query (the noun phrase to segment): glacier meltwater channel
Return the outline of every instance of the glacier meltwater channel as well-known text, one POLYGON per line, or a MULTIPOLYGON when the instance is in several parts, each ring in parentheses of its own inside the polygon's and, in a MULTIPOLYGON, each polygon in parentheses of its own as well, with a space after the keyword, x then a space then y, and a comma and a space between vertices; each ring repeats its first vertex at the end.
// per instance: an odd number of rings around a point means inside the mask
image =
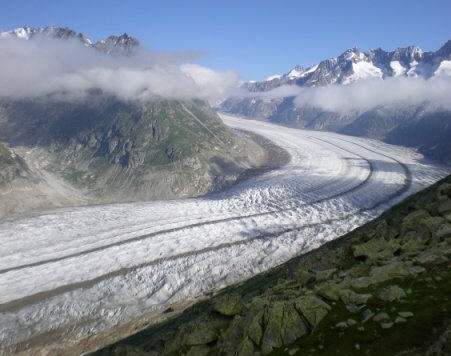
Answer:
POLYGON ((296 255, 314 248, 351 230, 376 216, 403 198, 449 174, 446 169, 426 162, 412 150, 375 141, 332 133, 291 129, 257 121, 245 120, 222 115, 224 122, 231 127, 252 132, 269 139, 289 152, 290 161, 282 167, 241 182, 221 192, 198 198, 60 209, 5 221, 0 226, 0 348, 7 352, 27 347, 39 347, 39 342, 74 341, 115 327, 145 315, 160 313, 169 306, 244 279, 279 264, 296 255))

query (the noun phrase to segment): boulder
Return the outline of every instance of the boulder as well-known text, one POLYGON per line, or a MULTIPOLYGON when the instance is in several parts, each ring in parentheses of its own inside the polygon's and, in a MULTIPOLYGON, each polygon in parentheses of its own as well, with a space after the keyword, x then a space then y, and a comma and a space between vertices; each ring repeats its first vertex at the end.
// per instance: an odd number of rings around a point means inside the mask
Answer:
POLYGON ((451 224, 447 223, 443 223, 439 228, 436 233, 436 237, 440 239, 441 240, 451 236, 451 224))
POLYGON ((165 353, 172 353, 177 352, 185 346, 193 346, 204 345, 217 340, 218 336, 217 330, 219 325, 213 320, 209 319, 207 320, 195 320, 181 326, 175 336, 171 338, 165 346, 165 353))
POLYGON ((185 345, 189 346, 202 345, 218 340, 218 336, 209 323, 199 322, 201 323, 192 323, 192 327, 186 336, 185 345))
POLYGON ((427 227, 430 232, 434 235, 436 234, 442 224, 446 223, 446 220, 441 217, 435 216, 433 217, 428 217, 424 218, 419 222, 423 225, 427 227))
POLYGON ((244 334, 248 336, 256 345, 260 345, 263 334, 263 318, 265 311, 265 302, 258 298, 254 298, 244 318, 244 322, 245 327, 244 334))
POLYGON ((306 295, 296 299, 294 302, 295 307, 299 313, 303 315, 309 324, 312 329, 316 327, 319 323, 327 314, 331 307, 326 303, 317 297, 313 295, 306 295))
POLYGON ((319 282, 326 281, 330 279, 337 271, 337 269, 335 268, 330 269, 317 271, 316 270, 315 277, 316 281, 319 282))
POLYGON ((226 294, 217 298, 213 302, 213 310, 223 315, 228 316, 233 316, 240 313, 243 310, 244 304, 240 295, 236 293, 232 293, 230 294, 226 294))
POLYGON ((409 266, 408 264, 401 261, 393 261, 386 265, 372 268, 370 272, 370 277, 375 281, 379 282, 383 282, 389 280, 393 278, 402 278, 406 277, 410 275, 409 266))
POLYGON ((339 329, 340 330, 344 330, 348 328, 348 325, 346 321, 340 321, 342 322, 338 322, 335 326, 335 328, 339 329))
POLYGON ((400 247, 398 242, 394 240, 387 241, 383 238, 379 237, 380 238, 374 238, 365 243, 353 246, 352 248, 354 257, 358 259, 374 261, 379 260, 385 260, 390 259, 393 255, 400 247))
POLYGON ((265 329, 262 337, 261 344, 261 349, 263 353, 267 353, 271 352, 274 348, 281 347, 283 344, 282 334, 283 322, 284 310, 285 306, 283 302, 276 302, 267 308, 264 315, 264 321, 265 329))
POLYGON ((403 231, 410 231, 414 230, 415 231, 417 227, 420 220, 430 217, 430 213, 423 209, 418 209, 404 217, 401 224, 401 227, 403 231))
POLYGON ((385 236, 389 233, 389 226, 386 220, 380 220, 374 223, 373 222, 371 229, 368 231, 364 234, 372 239, 380 237, 385 236))
POLYGON ((245 337, 240 344, 236 353, 237 356, 250 356, 254 355, 254 345, 252 341, 249 338, 245 337))
MULTIPOLYGON (((411 273, 411 274, 416 275, 420 274, 426 271, 426 269, 424 267, 420 266, 413 266, 409 269, 411 273)), ((407 292, 409 293, 409 289, 407 292)))
POLYGON ((283 342, 285 345, 293 343, 295 340, 304 335, 307 334, 308 330, 306 325, 292 303, 287 303, 285 306, 283 322, 282 336, 283 342))
POLYGON ((307 333, 307 328, 302 319, 291 302, 276 302, 266 308, 265 313, 263 318, 264 330, 261 340, 261 349, 263 353, 267 353, 276 348, 293 342, 301 336, 307 333))
POLYGON ((401 288, 397 285, 392 285, 385 288, 384 288, 379 292, 378 297, 380 300, 392 302, 401 300, 401 299, 406 297, 406 294, 402 288, 401 288))
POLYGON ((409 232, 407 235, 411 236, 408 239, 406 235, 405 241, 406 239, 407 241, 401 247, 401 253, 406 255, 409 256, 415 256, 422 251, 425 247, 416 237, 417 234, 413 232, 409 232))
POLYGON ((421 264, 426 265, 433 265, 442 263, 448 261, 448 258, 442 255, 444 251, 437 249, 430 249, 425 251, 424 251, 415 258, 415 261, 421 264))
POLYGON ((245 330, 246 324, 245 317, 240 315, 236 315, 230 323, 226 330, 222 332, 219 342, 220 350, 230 350, 237 351, 240 344, 246 335, 245 330))
POLYGON ((367 302, 372 296, 371 294, 364 294, 356 293, 351 290, 345 289, 340 291, 339 295, 342 302, 347 305, 349 304, 353 304, 357 305, 366 304, 367 302))
POLYGON ((372 320, 376 322, 379 322, 385 320, 389 320, 390 318, 388 314, 384 312, 380 312, 374 316, 372 320))
POLYGON ((392 322, 383 322, 381 323, 380 324, 381 328, 384 329, 389 329, 395 324, 392 322))
POLYGON ((409 318, 414 316, 414 314, 412 312, 408 311, 401 311, 397 313, 399 314, 398 315, 403 318, 409 318))
POLYGON ((325 283, 315 287, 315 293, 320 296, 326 299, 333 301, 338 301, 340 298, 340 293, 344 288, 344 287, 338 284, 334 283, 325 283))
POLYGON ((363 317, 362 322, 363 323, 365 323, 372 318, 376 314, 369 309, 365 309, 362 314, 363 317))
POLYGON ((300 269, 295 272, 293 277, 303 286, 305 286, 309 283, 315 280, 315 278, 313 274, 304 269, 300 269))
POLYGON ((413 274, 411 270, 411 263, 408 263, 400 261, 393 261, 383 266, 372 267, 370 271, 369 276, 359 277, 346 281, 346 285, 347 285, 355 289, 363 289, 375 284, 382 283, 389 280, 396 278, 403 278, 413 274))
POLYGON ((236 314, 227 329, 222 333, 221 340, 221 350, 232 350, 237 353, 239 348, 246 350, 248 349, 245 344, 241 345, 241 343, 246 337, 256 345, 260 344, 263 333, 263 317, 267 303, 267 302, 262 299, 257 297, 251 303, 244 316, 236 314))

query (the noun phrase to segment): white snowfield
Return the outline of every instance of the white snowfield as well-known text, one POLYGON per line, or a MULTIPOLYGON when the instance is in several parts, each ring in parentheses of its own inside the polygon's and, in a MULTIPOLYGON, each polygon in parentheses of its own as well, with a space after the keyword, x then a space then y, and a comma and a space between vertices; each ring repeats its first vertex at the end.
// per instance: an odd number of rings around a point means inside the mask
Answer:
POLYGON ((243 120, 223 115, 226 125, 262 135, 287 150, 291 157, 290 162, 283 167, 244 181, 221 192, 198 198, 61 209, 7 221, 0 225, 0 350, 11 352, 49 331, 61 341, 76 340, 130 321, 148 313, 159 313, 175 302, 190 299, 221 287, 247 278, 342 235, 376 216, 403 198, 436 181, 448 173, 445 168, 424 163, 421 156, 409 149, 385 144, 381 142, 331 133, 291 129, 257 121, 243 120))

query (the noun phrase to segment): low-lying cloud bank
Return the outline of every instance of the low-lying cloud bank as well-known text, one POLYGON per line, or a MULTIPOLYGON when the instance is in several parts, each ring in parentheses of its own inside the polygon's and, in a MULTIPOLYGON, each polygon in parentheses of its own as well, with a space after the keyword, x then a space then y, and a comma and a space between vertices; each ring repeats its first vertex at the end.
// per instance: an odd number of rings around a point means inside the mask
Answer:
POLYGON ((239 88, 239 77, 234 71, 217 71, 191 63, 197 57, 192 53, 181 53, 177 54, 152 52, 140 48, 130 56, 111 56, 84 45, 79 40, 61 40, 43 36, 27 40, 15 38, 0 38, 0 98, 20 99, 52 95, 67 98, 82 97, 93 89, 98 89, 126 100, 145 100, 155 96, 177 99, 199 98, 207 100, 212 104, 231 95, 266 98, 295 97, 294 104, 299 107, 307 105, 335 112, 363 111, 382 105, 400 104, 413 105, 426 102, 447 110, 451 110, 451 77, 438 76, 430 79, 398 77, 394 78, 364 80, 348 85, 331 85, 324 87, 304 88, 293 85, 286 85, 267 92, 259 93, 249 93, 239 88))
POLYGON ((43 37, 27 40, 12 38, 0 38, 0 98, 18 99, 51 95, 63 95, 67 98, 83 96, 92 89, 98 89, 126 100, 133 99, 148 99, 154 96, 178 99, 196 98, 208 100, 212 103, 226 96, 237 87, 239 78, 235 72, 229 71, 221 72, 190 63, 193 58, 192 54, 155 53, 141 49, 131 56, 110 56, 87 46, 76 40, 62 40, 43 37))
POLYGON ((371 79, 363 80, 347 85, 331 85, 323 87, 304 88, 293 85, 286 85, 267 92, 256 94, 251 92, 249 96, 257 96, 264 99, 271 99, 285 97, 295 97, 294 102, 298 108, 307 105, 317 107, 327 111, 343 113, 354 111, 365 111, 383 105, 416 105, 425 102, 446 110, 451 110, 451 78, 437 76, 429 79, 405 77, 399 77, 383 79, 371 79))

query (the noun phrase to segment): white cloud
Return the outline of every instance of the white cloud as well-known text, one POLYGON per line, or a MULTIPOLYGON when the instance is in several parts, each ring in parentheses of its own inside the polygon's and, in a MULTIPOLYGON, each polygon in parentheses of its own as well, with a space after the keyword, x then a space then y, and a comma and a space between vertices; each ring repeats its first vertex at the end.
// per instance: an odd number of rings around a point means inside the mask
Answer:
POLYGON ((60 40, 43 37, 27 41, 14 38, 0 38, 0 97, 21 98, 65 93, 66 96, 84 96, 89 89, 99 89, 124 99, 147 99, 156 95, 169 98, 199 98, 214 102, 225 96, 238 85, 238 75, 232 71, 220 72, 186 62, 194 58, 193 54, 189 53, 180 54, 158 53, 142 50, 131 56, 112 57, 85 46, 76 40, 60 40))
MULTIPOLYGON (((296 106, 301 107, 305 105, 310 105, 328 111, 344 113, 351 111, 365 111, 381 105, 414 105, 425 102, 429 103, 444 109, 451 110, 451 102, 449 94, 451 91, 451 78, 444 76, 437 76, 429 79, 405 77, 399 77, 383 79, 371 79, 363 80, 347 85, 329 85, 324 87, 304 88, 293 85, 286 85, 257 95, 262 98, 296 97, 294 102, 296 106)), ((249 96, 256 96, 255 93, 250 93, 249 96)))

